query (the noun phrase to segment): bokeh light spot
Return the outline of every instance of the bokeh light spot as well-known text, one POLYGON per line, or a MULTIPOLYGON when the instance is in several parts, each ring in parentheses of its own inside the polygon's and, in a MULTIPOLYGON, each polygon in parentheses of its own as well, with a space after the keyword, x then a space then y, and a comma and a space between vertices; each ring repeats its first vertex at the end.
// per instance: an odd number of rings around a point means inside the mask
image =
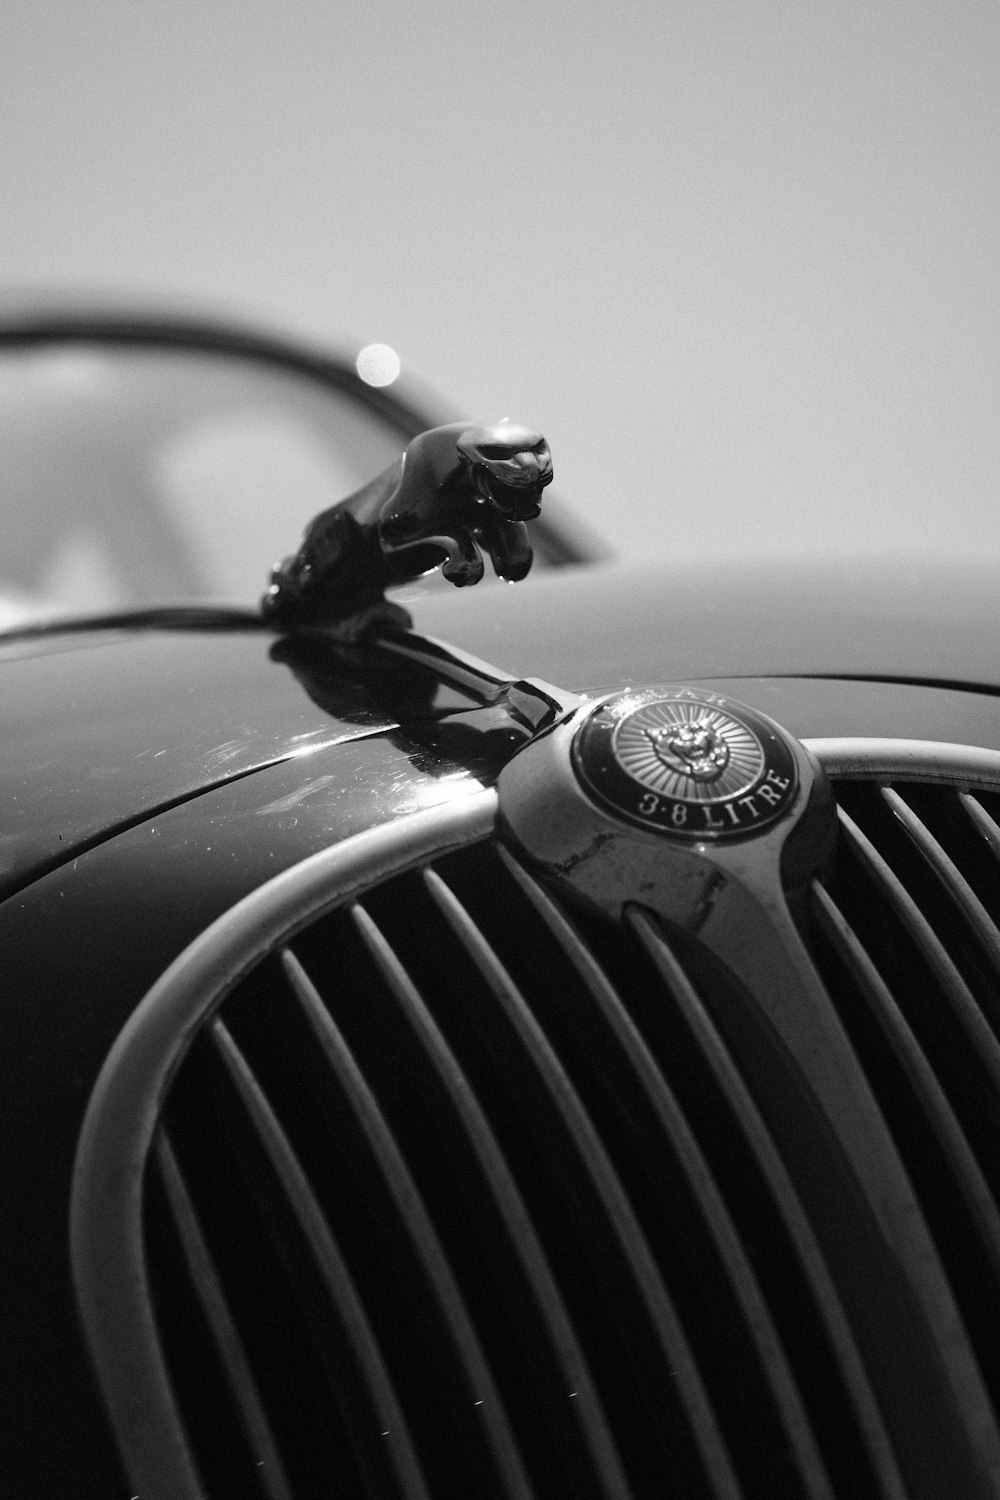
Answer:
POLYGON ((380 343, 374 343, 364 347, 357 356, 356 368, 361 379, 371 386, 380 387, 387 386, 394 382, 401 372, 401 362, 399 356, 390 346, 380 343))

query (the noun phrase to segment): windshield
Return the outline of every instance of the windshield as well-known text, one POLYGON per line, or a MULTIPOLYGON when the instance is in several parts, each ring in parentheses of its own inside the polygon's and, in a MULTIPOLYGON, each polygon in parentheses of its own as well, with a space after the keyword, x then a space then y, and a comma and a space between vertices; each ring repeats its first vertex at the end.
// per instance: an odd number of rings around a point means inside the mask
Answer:
POLYGON ((0 350, 0 450, 4 455, 0 496, 4 535, 0 573, 0 628, 61 613, 114 609, 166 600, 231 599, 250 604, 262 593, 271 563, 294 549, 302 529, 316 513, 348 495, 399 456, 408 435, 346 392, 264 361, 216 352, 74 341, 0 350))

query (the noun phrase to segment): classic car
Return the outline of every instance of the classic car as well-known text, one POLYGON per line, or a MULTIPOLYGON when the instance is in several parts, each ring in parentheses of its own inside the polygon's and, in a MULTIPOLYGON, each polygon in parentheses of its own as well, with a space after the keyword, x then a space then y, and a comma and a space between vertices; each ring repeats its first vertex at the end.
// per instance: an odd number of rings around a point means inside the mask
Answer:
POLYGON ((557 513, 545 438, 518 423, 459 424, 296 342, 158 312, 31 307, 0 319, 0 400, 11 555, 4 578, 0 968, 5 1026, 3 1417, 0 1493, 12 1500, 234 1500, 660 1497, 939 1500, 1000 1494, 1000 990, 1000 721, 993 579, 985 565, 865 560, 643 568, 615 565, 557 513), (254 539, 261 498, 273 498, 278 532, 254 539))

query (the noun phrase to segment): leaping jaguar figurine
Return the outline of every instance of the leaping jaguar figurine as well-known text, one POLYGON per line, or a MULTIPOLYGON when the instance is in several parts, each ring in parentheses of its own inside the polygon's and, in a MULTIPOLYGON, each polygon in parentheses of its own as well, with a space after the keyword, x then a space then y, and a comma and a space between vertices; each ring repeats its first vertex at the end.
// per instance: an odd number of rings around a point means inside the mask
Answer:
POLYGON ((409 615, 383 598, 384 589, 413 579, 441 564, 444 576, 457 587, 475 584, 484 576, 483 550, 489 554, 498 578, 517 582, 528 574, 533 556, 525 522, 540 515, 542 489, 552 481, 552 463, 547 441, 536 430, 508 421, 489 427, 454 424, 428 430, 412 440, 399 460, 358 491, 316 517, 306 529, 299 551, 276 566, 261 605, 264 618, 283 632, 330 626, 342 639, 357 640, 385 625, 409 626, 409 615))

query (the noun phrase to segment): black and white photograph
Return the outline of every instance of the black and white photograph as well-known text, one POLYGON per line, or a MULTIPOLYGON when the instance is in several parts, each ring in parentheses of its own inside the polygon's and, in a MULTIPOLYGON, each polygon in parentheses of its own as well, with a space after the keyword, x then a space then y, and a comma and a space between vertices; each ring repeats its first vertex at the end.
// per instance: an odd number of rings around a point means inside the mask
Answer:
POLYGON ((565 0, 485 6, 394 0, 173 0, 10 0, 0 19, 0 1142, 0 1500, 1000 1500, 1000 8, 984 0, 565 0))

